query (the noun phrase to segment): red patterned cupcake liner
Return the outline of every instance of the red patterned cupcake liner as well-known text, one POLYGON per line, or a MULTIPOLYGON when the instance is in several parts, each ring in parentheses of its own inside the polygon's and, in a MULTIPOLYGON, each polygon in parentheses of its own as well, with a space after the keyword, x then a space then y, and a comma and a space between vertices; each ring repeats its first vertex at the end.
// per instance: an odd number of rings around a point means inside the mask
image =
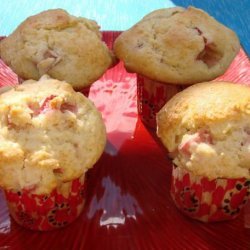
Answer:
POLYGON ((233 219, 237 217, 249 199, 250 195, 250 180, 243 178, 232 179, 222 178, 218 178, 210 181, 207 177, 196 176, 179 167, 174 166, 173 168, 171 186, 171 195, 176 205, 183 213, 192 218, 205 222, 213 222, 233 219))
POLYGON ((156 114, 166 103, 170 99, 176 94, 188 86, 183 85, 179 85, 167 84, 162 83, 151 80, 143 76, 137 74, 137 97, 138 113, 140 117, 144 124, 150 128, 156 129, 156 114))
POLYGON ((48 195, 42 195, 32 194, 32 192, 27 190, 23 190, 18 192, 10 191, 5 191, 5 195, 10 214, 18 224, 26 228, 33 230, 46 231, 55 229, 60 228, 67 225, 75 220, 79 216, 83 209, 84 203, 84 197, 83 193, 84 189, 84 174, 81 177, 72 181, 64 183, 58 188, 52 191, 52 193, 48 195))

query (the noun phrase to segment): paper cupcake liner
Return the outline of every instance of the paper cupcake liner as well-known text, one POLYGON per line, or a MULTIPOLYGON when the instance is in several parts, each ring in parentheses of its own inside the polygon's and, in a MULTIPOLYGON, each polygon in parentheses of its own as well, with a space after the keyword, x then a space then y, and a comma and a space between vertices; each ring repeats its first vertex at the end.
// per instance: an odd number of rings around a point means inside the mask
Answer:
POLYGON ((17 223, 22 226, 29 229, 33 230, 46 231, 55 229, 60 228, 67 225, 75 220, 79 216, 83 209, 84 203, 83 191, 84 189, 84 175, 70 182, 63 183, 60 187, 52 191, 52 193, 48 195, 42 195, 32 194, 31 191, 23 190, 18 192, 10 191, 5 191, 5 195, 10 214, 17 223))
POLYGON ((196 176, 178 167, 174 166, 172 174, 171 189, 171 195, 176 205, 183 213, 192 218, 205 222, 213 222, 233 219, 237 217, 249 199, 250 195, 250 180, 243 178, 233 179, 221 178, 210 180, 205 177, 196 176))
POLYGON ((147 127, 155 129, 156 127, 156 113, 164 106, 166 102, 170 99, 176 94, 188 86, 182 85, 165 84, 155 81, 151 80, 141 75, 137 74, 137 97, 138 113, 140 117, 143 122, 147 127))

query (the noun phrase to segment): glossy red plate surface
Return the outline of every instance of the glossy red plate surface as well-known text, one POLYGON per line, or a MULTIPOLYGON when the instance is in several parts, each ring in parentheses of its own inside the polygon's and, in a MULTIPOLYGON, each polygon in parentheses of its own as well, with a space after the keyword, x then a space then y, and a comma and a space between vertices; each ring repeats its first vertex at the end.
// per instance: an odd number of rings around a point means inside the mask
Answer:
MULTIPOLYGON (((105 152, 95 167, 88 172, 86 186, 86 205, 79 219, 69 226, 53 232, 35 232, 24 229, 15 223, 10 217, 1 191, 0 192, 0 249, 76 249, 102 249, 112 250, 122 249, 126 250, 135 249, 250 249, 250 209, 249 204, 240 217, 232 221, 209 224, 204 224, 186 217, 177 210, 172 201, 169 193, 170 187, 171 165, 167 158, 166 154, 152 134, 144 126, 137 117, 136 96, 136 80, 134 74, 128 74, 120 62, 116 67, 110 70, 98 81, 91 88, 90 97, 102 113, 106 124, 108 135, 108 142, 105 152)), ((241 50, 228 71, 218 79, 250 83, 250 66, 248 58, 241 50)), ((0 60, 0 86, 17 83, 17 78, 0 60)), ((119 32, 104 32, 104 39, 110 46, 119 32)))

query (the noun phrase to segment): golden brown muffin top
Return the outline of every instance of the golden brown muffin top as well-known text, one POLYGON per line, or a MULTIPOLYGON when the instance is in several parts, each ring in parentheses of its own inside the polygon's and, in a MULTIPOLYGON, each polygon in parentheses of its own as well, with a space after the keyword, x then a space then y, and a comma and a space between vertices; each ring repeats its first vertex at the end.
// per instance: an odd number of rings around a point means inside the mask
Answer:
POLYGON ((69 84, 51 79, 43 79, 37 82, 28 81, 0 95, 0 114, 1 118, 0 125, 0 186, 5 189, 11 189, 15 190, 28 189, 37 194, 45 194, 49 193, 63 182, 71 181, 78 178, 94 165, 102 153, 105 145, 106 139, 105 127, 100 114, 90 100, 89 100, 80 93, 75 92, 69 84))
POLYGON ((243 177, 250 178, 250 167, 249 163, 250 157, 250 87, 248 86, 226 82, 208 82, 194 85, 177 94, 163 107, 157 115, 157 134, 174 159, 174 164, 191 172, 196 175, 205 176, 211 179, 220 178, 239 178, 243 177))
POLYGON ((158 124, 157 132, 163 141, 166 147, 171 151, 176 148, 180 138, 188 131, 195 132, 200 129, 209 126, 222 123, 222 122, 226 123, 230 121, 245 119, 250 119, 250 88, 244 85, 226 82, 207 82, 205 83, 200 83, 189 87, 176 95, 161 109, 157 115, 157 126, 158 124))
POLYGON ((186 9, 178 7, 157 10, 147 15, 140 21, 128 30, 122 33, 116 40, 114 46, 114 51, 118 58, 124 61, 125 66, 128 71, 135 72, 156 81, 175 84, 191 84, 211 80, 224 73, 238 52, 240 48, 239 40, 234 32, 217 21, 202 10, 191 7, 186 9))
POLYGON ((20 24, 12 34, 0 42, 0 55, 3 60, 7 64, 23 79, 33 79, 37 80, 44 74, 48 74, 53 78, 66 81, 72 85, 76 90, 90 85, 102 75, 113 63, 113 56, 104 42, 102 42, 98 24, 95 21, 80 17, 75 17, 69 14, 65 11, 61 9, 54 9, 45 11, 30 17, 20 24))

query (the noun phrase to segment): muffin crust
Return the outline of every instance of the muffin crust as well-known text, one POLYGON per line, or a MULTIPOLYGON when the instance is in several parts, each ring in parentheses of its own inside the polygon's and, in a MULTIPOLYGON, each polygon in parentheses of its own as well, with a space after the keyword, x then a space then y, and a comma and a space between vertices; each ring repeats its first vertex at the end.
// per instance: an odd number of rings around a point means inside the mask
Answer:
POLYGON ((187 9, 177 7, 157 10, 147 15, 140 21, 131 28, 120 35, 115 42, 114 47, 115 53, 117 57, 124 61, 126 70, 140 74, 154 80, 165 83, 180 84, 191 84, 199 82, 211 80, 224 73, 238 52, 240 48, 239 40, 234 32, 217 21, 202 10, 191 7, 187 9))
POLYGON ((1 118, 0 127, 0 186, 6 189, 16 190, 27 189, 37 194, 43 194, 50 193, 53 189, 61 184, 78 178, 94 165, 101 155, 105 146, 106 136, 104 124, 100 114, 91 102, 81 94, 74 91, 69 84, 56 80, 51 79, 47 80, 42 80, 35 83, 25 83, 14 88, 0 95, 0 114, 1 118))
POLYGON ((3 60, 7 64, 23 79, 33 79, 38 80, 43 74, 47 74, 56 79, 60 80, 64 80, 71 84, 76 90, 88 86, 100 77, 113 63, 113 56, 105 44, 101 40, 101 34, 98 26, 96 22, 85 18, 80 18, 72 16, 62 9, 55 9, 42 12, 28 18, 9 36, 0 42, 0 55, 3 60))
POLYGON ((172 155, 177 166, 182 167, 196 175, 206 176, 212 179, 222 177, 229 178, 250 177, 249 154, 250 156, 250 88, 244 85, 225 82, 208 82, 194 85, 177 94, 165 105, 157 115, 157 133, 164 145, 172 155))

